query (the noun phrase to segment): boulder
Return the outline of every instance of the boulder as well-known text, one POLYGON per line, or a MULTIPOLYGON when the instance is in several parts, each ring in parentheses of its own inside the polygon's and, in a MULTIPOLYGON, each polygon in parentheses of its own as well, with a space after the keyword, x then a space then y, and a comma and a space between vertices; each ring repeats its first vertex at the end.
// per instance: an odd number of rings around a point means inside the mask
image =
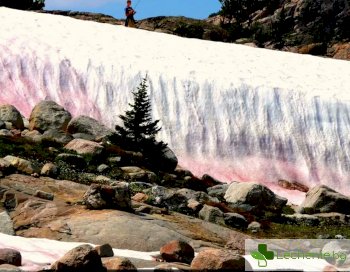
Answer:
POLYGON ((21 266, 22 264, 22 257, 19 251, 13 249, 7 248, 1 248, 0 251, 0 264, 8 264, 16 266, 21 266))
POLYGON ((10 172, 11 167, 12 167, 10 162, 9 161, 2 158, 0 158, 0 171, 4 173, 9 172, 10 172))
POLYGON ((3 137, 12 138, 14 135, 10 130, 6 129, 0 129, 0 136, 3 137))
POLYGON ((243 216, 239 214, 235 213, 226 213, 225 212, 224 217, 225 224, 231 227, 241 229, 246 229, 248 224, 246 218, 243 216))
POLYGON ((191 263, 191 268, 198 271, 211 271, 215 270, 240 271, 245 271, 245 261, 243 257, 236 251, 232 251, 220 249, 208 248, 198 253, 191 263))
POLYGON ((46 131, 50 129, 55 129, 59 130, 66 131, 68 124, 72 117, 71 114, 62 107, 53 101, 42 101, 36 105, 33 109, 30 115, 29 122, 29 130, 37 130, 41 132, 46 131))
POLYGON ((267 211, 279 214, 287 202, 287 199, 279 196, 274 193, 269 189, 265 186, 258 183, 252 182, 237 182, 231 183, 225 194, 224 198, 228 203, 231 208, 237 209, 244 212, 250 212, 254 214, 261 214, 267 211))
POLYGON ((102 264, 101 258, 93 247, 89 245, 82 245, 73 249, 68 252, 61 258, 52 265, 50 268, 57 272, 89 272, 87 271, 96 272, 103 272, 107 271, 102 264))
POLYGON ((98 121, 90 117, 81 115, 72 119, 68 124, 67 131, 72 134, 74 134, 78 133, 90 135, 96 138, 94 139, 103 137, 108 135, 113 132, 112 131, 98 121))
POLYGON ((8 161, 11 165, 17 169, 17 170, 27 174, 31 174, 38 173, 41 171, 36 167, 29 161, 21 158, 9 155, 5 157, 4 156, 4 160, 8 161))
POLYGON ((77 153, 81 155, 86 154, 99 155, 103 152, 104 148, 101 144, 91 141, 80 139, 75 139, 71 141, 64 147, 68 150, 76 151, 77 153))
POLYGON ((1 105, 0 108, 0 120, 5 122, 10 122, 14 128, 20 129, 20 130, 24 129, 24 125, 22 117, 20 113, 14 106, 10 105, 1 105))
POLYGON ((104 245, 96 246, 95 249, 101 258, 102 257, 113 257, 114 255, 113 249, 110 244, 102 244, 104 245))
POLYGON ((18 203, 16 194, 12 192, 8 191, 7 190, 4 194, 2 201, 4 206, 8 211, 12 211, 13 210, 17 207, 18 203))
POLYGON ((167 262, 178 262, 190 264, 192 261, 194 257, 194 250, 187 242, 176 240, 174 240, 161 247, 160 252, 162 259, 166 261, 167 262))
POLYGON ((279 186, 285 189, 290 190, 297 190, 303 192, 308 192, 309 188, 305 185, 299 182, 295 181, 289 182, 291 181, 283 180, 279 180, 278 183, 279 186))
POLYGON ((224 224, 224 214, 219 208, 206 205, 205 204, 201 210, 200 210, 199 214, 199 218, 206 221, 218 224, 224 224))
POLYGON ((110 259, 103 261, 104 266, 109 270, 107 271, 137 271, 137 269, 135 266, 129 259, 121 257, 118 257, 110 259))
MULTIPOLYGON (((2 211, 4 212, 0 212, 0 233, 2 233, 10 235, 15 235, 14 229, 13 227, 13 223, 11 219, 11 218, 7 212, 8 211, 2 211)), ((1 200, 1 196, 0 198, 1 200)))
POLYGON ((73 138, 76 139, 82 139, 91 141, 95 141, 96 140, 95 136, 83 133, 76 133, 72 134, 73 138))
POLYGON ((110 168, 109 166, 105 164, 102 164, 98 166, 97 169, 98 172, 101 173, 108 171, 110 168))
POLYGON ((65 145, 74 139, 71 135, 61 130, 55 129, 49 129, 43 133, 42 138, 41 136, 42 141, 45 141, 51 143, 56 143, 60 144, 65 145))
POLYGON ((219 200, 224 201, 224 197, 230 185, 231 184, 219 184, 221 185, 217 185, 207 188, 207 192, 209 196, 218 198, 219 200))
POLYGON ((216 185, 221 185, 224 183, 214 178, 207 174, 204 174, 201 179, 203 185, 207 188, 212 187, 216 185))
POLYGON ((142 193, 136 193, 132 198, 132 200, 137 202, 141 202, 143 203, 147 201, 148 197, 146 194, 142 193))
POLYGON ((155 165, 157 169, 167 172, 172 172, 176 168, 178 164, 178 160, 174 152, 167 146, 164 150, 163 149, 162 155, 159 159, 158 157, 155 165))
POLYGON ((56 165, 52 163, 46 163, 42 168, 40 174, 44 176, 55 177, 58 175, 58 169, 56 165))
POLYGON ((4 265, 0 265, 0 271, 3 272, 24 272, 23 270, 15 266, 7 264, 2 264, 4 265))
POLYGON ((4 121, 0 120, 0 129, 6 129, 6 125, 4 121))
POLYGON ((252 222, 248 225, 247 229, 253 233, 256 233, 260 231, 261 229, 261 224, 258 222, 254 221, 252 222))
POLYGON ((54 194, 50 193, 40 190, 36 190, 34 194, 35 197, 41 198, 43 199, 52 201, 54 198, 54 194))
POLYGON ((157 179, 157 175, 153 172, 146 170, 139 168, 141 167, 133 166, 126 166, 120 168, 125 174, 125 178, 129 179, 132 182, 138 182, 151 183, 155 183, 157 179))
POLYGON ((114 186, 104 185, 92 184, 88 190, 84 195, 84 199, 85 203, 89 209, 116 209, 130 211, 131 209, 131 201, 130 192, 127 184, 121 182, 114 186))
POLYGON ((323 213, 336 212, 344 214, 350 214, 350 198, 324 185, 319 185, 309 190, 303 202, 300 206, 300 213, 323 213))

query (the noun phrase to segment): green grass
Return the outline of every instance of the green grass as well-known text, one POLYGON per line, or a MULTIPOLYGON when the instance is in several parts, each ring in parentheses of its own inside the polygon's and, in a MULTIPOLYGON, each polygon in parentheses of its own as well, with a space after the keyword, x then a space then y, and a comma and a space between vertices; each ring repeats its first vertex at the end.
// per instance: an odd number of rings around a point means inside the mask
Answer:
POLYGON ((294 238, 303 239, 317 239, 321 234, 324 238, 326 236, 330 238, 334 238, 338 234, 342 235, 348 238, 350 237, 350 230, 349 226, 333 226, 329 225, 325 226, 315 226, 295 225, 271 223, 268 228, 259 233, 255 235, 257 238, 274 239, 290 239, 294 238))

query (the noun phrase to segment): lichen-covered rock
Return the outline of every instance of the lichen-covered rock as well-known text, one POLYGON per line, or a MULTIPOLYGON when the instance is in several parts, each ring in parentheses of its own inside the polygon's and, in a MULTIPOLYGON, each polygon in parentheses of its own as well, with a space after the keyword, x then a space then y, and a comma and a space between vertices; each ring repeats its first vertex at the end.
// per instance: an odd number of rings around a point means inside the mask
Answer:
POLYGON ((14 128, 20 129, 20 130, 24 129, 24 125, 22 117, 20 113, 14 106, 10 105, 1 105, 0 108, 0 120, 5 122, 10 122, 14 128))
POLYGON ((51 163, 46 163, 42 168, 40 173, 44 176, 55 177, 58 175, 58 168, 55 164, 51 163))
POLYGON ((43 133, 42 138, 41 136, 42 141, 45 141, 51 143, 56 143, 64 145, 68 143, 74 139, 71 135, 61 130, 55 129, 49 129, 43 133))
POLYGON ((66 131, 68 124, 72 117, 70 113, 64 109, 64 108, 53 101, 42 101, 36 105, 33 109, 30 115, 29 122, 29 130, 37 130, 41 132, 46 131, 50 129, 54 129, 66 131))
POLYGON ((226 213, 225 212, 224 217, 225 224, 231 227, 236 228, 242 229, 246 229, 248 224, 246 218, 243 216, 239 214, 235 213, 226 213))

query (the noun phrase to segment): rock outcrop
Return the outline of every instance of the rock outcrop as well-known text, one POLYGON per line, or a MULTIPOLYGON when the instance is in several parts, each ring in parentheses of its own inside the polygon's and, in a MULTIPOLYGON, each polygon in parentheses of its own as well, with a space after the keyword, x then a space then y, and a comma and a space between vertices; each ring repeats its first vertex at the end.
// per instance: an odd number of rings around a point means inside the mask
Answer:
MULTIPOLYGON (((0 120, 4 122, 10 122, 14 128, 22 130, 23 128, 24 130, 24 123, 22 117, 20 113, 14 106, 10 105, 1 105, 0 108, 0 120)), ((5 128, 7 127, 3 127, 1 128, 5 128)))
POLYGON ((323 213, 336 212, 350 215, 350 197, 345 196, 338 192, 324 185, 319 185, 309 190, 304 201, 300 206, 300 212, 305 213, 323 213))

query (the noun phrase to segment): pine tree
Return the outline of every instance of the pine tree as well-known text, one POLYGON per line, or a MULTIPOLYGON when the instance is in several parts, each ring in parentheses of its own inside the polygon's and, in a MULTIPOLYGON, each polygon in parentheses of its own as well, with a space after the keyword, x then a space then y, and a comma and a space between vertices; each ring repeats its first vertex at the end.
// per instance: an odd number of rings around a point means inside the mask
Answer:
POLYGON ((158 126, 159 120, 152 121, 151 110, 151 103, 147 91, 148 87, 146 83, 147 79, 145 77, 141 82, 136 91, 132 92, 134 100, 134 103, 128 105, 132 108, 126 111, 124 115, 119 115, 119 116, 123 122, 123 126, 116 125, 115 129, 116 133, 111 136, 110 141, 127 150, 137 151, 141 151, 145 157, 150 159, 156 155, 159 155, 167 145, 165 143, 156 141, 156 135, 162 128, 158 126))

